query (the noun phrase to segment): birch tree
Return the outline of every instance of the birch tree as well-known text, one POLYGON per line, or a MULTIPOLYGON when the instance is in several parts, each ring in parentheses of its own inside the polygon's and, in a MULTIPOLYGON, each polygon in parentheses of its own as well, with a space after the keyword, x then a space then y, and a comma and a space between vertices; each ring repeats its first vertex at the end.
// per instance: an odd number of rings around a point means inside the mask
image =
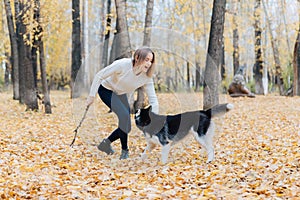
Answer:
POLYGON ((263 8, 264 8, 264 12, 266 16, 266 20, 267 26, 269 30, 271 43, 275 65, 275 73, 276 83, 278 86, 280 95, 282 95, 284 94, 284 90, 282 72, 279 52, 277 44, 276 39, 271 28, 271 21, 269 16, 267 7, 266 6, 264 1, 262 0, 263 8))

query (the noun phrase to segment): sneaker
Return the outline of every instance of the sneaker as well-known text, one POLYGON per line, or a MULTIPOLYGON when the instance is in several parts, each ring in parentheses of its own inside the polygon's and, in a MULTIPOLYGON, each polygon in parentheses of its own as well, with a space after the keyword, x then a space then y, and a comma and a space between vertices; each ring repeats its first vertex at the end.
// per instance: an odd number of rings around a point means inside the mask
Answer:
POLYGON ((123 150, 122 148, 121 157, 120 155, 120 160, 129 158, 129 150, 123 150))
POLYGON ((104 152, 108 154, 109 155, 110 155, 114 154, 114 150, 112 149, 110 140, 108 139, 103 139, 103 140, 97 147, 99 150, 104 152))

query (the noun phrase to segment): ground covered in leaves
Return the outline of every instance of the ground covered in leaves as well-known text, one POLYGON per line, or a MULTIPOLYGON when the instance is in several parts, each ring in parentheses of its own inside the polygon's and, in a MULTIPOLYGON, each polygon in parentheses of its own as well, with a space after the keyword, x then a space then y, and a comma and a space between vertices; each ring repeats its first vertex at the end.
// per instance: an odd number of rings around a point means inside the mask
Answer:
MULTIPOLYGON (((260 96, 253 98, 239 98, 233 99, 225 95, 220 98, 222 102, 231 102, 236 107, 224 117, 217 119, 217 129, 215 139, 216 160, 209 164, 205 163, 207 157, 192 137, 176 146, 171 150, 168 164, 162 165, 160 161, 160 148, 155 149, 145 162, 140 159, 140 155, 146 144, 141 132, 133 125, 129 138, 130 158, 126 160, 120 161, 120 142, 112 143, 116 152, 113 156, 108 156, 98 151, 96 145, 116 127, 116 118, 99 100, 91 107, 86 118, 78 132, 79 136, 73 148, 69 146, 74 136, 73 132, 80 120, 84 112, 84 97, 73 100, 69 99, 69 92, 55 92, 50 93, 53 106, 53 114, 45 115, 42 110, 37 112, 25 112, 25 107, 12 99, 11 93, 1 93, 0 110, 0 199, 231 199, 297 199, 300 195, 300 97, 260 96)), ((158 94, 161 113, 173 113, 202 108, 202 94, 173 94, 158 94)))

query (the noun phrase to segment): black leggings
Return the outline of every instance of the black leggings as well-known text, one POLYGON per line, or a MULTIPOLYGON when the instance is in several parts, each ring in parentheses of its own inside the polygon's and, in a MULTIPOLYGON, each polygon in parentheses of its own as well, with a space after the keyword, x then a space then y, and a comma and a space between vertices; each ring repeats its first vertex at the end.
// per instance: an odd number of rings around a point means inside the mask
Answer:
POLYGON ((117 115, 118 119, 118 128, 114 130, 108 138, 111 142, 113 142, 118 139, 120 139, 122 148, 123 150, 127 150, 128 148, 127 141, 128 143, 128 133, 129 133, 131 129, 130 108, 126 94, 120 95, 118 95, 112 91, 107 89, 101 85, 100 86, 98 90, 98 93, 102 101, 117 115))

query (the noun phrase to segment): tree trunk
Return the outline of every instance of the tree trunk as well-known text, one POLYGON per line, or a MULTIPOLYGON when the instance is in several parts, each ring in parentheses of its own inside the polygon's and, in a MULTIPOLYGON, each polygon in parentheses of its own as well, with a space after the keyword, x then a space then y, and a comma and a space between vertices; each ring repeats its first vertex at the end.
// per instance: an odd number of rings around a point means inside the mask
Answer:
MULTIPOLYGON (((28 41, 28 39, 32 37, 30 37, 31 31, 39 32, 34 28, 33 29, 34 30, 29 30, 27 29, 32 29, 28 26, 24 25, 25 27, 25 31, 26 37, 22 41, 24 44, 24 60, 25 82, 25 99, 26 111, 30 110, 37 111, 38 109, 37 94, 36 77, 37 71, 36 73, 37 64, 35 40, 31 45, 28 41)), ((24 8, 26 8, 21 12, 25 14, 25 9, 29 8, 30 10, 31 5, 29 0, 27 0, 26 2, 25 0, 24 8)))
POLYGON ((40 60, 40 67, 41 73, 42 85, 44 97, 44 99, 45 113, 49 114, 53 112, 52 111, 51 105, 49 92, 48 87, 48 82, 47 80, 45 59, 44 48, 43 42, 42 40, 39 46, 40 60))
MULTIPOLYGON (((154 0, 147 0, 146 13, 145 19, 144 34, 143 45, 146 46, 150 46, 151 42, 151 31, 153 14, 154 0)), ((135 104, 134 105, 134 109, 137 110, 137 109, 145 107, 148 103, 145 98, 145 92, 143 87, 137 89, 137 99, 135 104)))
POLYGON ((42 39, 42 34, 41 34, 43 31, 42 27, 40 24, 40 0, 35 0, 35 11, 34 18, 37 23, 38 23, 37 30, 35 33, 36 44, 39 52, 39 60, 42 85, 42 87, 44 98, 43 102, 45 107, 45 113, 49 114, 52 113, 52 112, 49 93, 48 89, 48 85, 46 71, 46 66, 44 50, 44 45, 42 39))
POLYGON ((81 32, 80 17, 80 0, 72 0, 72 22, 73 20, 72 27, 72 54, 71 75, 71 98, 75 98, 79 97, 81 92, 80 89, 80 85, 84 84, 83 83, 83 80, 82 75, 79 70, 80 70, 82 57, 81 52, 81 40, 80 36, 81 32), (75 84, 76 81, 76 86, 75 84))
POLYGON ((16 33, 14 29, 14 25, 13 16, 12 14, 10 0, 4 0, 6 13, 7 19, 8 28, 11 46, 12 62, 12 72, 13 92, 13 99, 18 100, 20 99, 19 82, 19 57, 18 48, 17 37, 16 33))
POLYGON ((126 0, 115 0, 117 16, 117 31, 114 37, 113 46, 113 52, 111 55, 110 59, 110 63, 117 59, 127 57, 131 57, 131 50, 130 39, 128 29, 126 13, 126 0))
POLYGON ((186 62, 187 75, 186 79, 187 77, 186 82, 186 87, 187 91, 190 91, 190 64, 187 60, 186 62))
POLYGON ((27 44, 25 44, 25 58, 24 62, 25 74, 25 98, 26 110, 31 110, 35 111, 38 110, 37 95, 37 93, 35 85, 34 71, 32 61, 32 55, 31 46, 27 44))
POLYGON ((104 40, 103 51, 102 64, 103 66, 101 67, 104 67, 108 65, 108 50, 109 42, 111 27, 111 0, 107 0, 107 7, 106 22, 105 35, 104 40))
POLYGON ((200 91, 201 83, 201 68, 199 60, 198 62, 197 60, 195 64, 196 64, 195 80, 195 92, 196 92, 200 91))
POLYGON ((213 8, 211 21, 211 25, 209 43, 207 56, 206 60, 205 73, 204 98, 203 107, 205 110, 219 103, 219 94, 218 90, 220 85, 220 68, 222 56, 221 54, 223 44, 223 40, 224 24, 225 18, 226 0, 214 0, 213 4, 213 8))
POLYGON ((194 34, 193 33, 195 44, 196 42, 195 49, 195 67, 196 65, 195 72, 195 92, 199 91, 200 90, 201 82, 201 61, 200 63, 201 59, 200 47, 201 47, 200 43, 200 39, 201 35, 198 33, 199 25, 199 24, 194 15, 199 12, 198 9, 199 8, 195 8, 191 5, 190 7, 191 11, 192 22, 193 26, 194 34), (197 11, 194 11, 195 10, 197 11))
POLYGON ((201 3, 201 9, 203 10, 201 10, 203 13, 203 36, 205 43, 205 51, 207 48, 207 33, 206 35, 207 31, 206 20, 205 15, 206 17, 205 9, 207 5, 205 1, 206 0, 202 0, 201 3))
POLYGON ((83 15, 82 18, 83 19, 82 24, 82 65, 81 65, 84 76, 83 79, 83 86, 84 88, 88 88, 91 82, 90 77, 90 65, 89 63, 92 56, 90 56, 90 52, 89 41, 90 41, 89 37, 90 29, 92 28, 89 28, 89 5, 88 1, 83 1, 82 10, 83 15))
POLYGON ((267 25, 268 28, 270 33, 270 37, 273 53, 275 64, 275 71, 276 83, 278 86, 280 95, 284 95, 284 89, 282 73, 281 65, 279 56, 279 52, 278 47, 276 43, 276 39, 275 39, 272 31, 271 26, 270 18, 269 18, 267 9, 265 4, 263 0, 263 6, 266 17, 267 25))
POLYGON ((147 0, 146 12, 145 21, 144 34, 143 45, 146 46, 150 46, 151 42, 151 32, 152 22, 153 14, 154 0, 147 0))
MULTIPOLYGON (((206 16, 205 18, 206 14, 205 9, 206 8, 206 4, 205 0, 201 0, 201 7, 203 24, 203 32, 202 36, 204 39, 204 49, 207 50, 207 29, 206 16)), ((203 72, 205 69, 204 70, 200 68, 200 63, 199 61, 199 65, 200 75, 199 73, 200 79, 200 86, 204 86, 204 77, 203 72)), ((199 54, 200 58, 200 60, 202 56, 200 55, 199 54)), ((197 62, 196 65, 197 67, 197 62)))
POLYGON ((254 70, 255 86, 255 90, 257 94, 262 94, 264 93, 262 80, 263 76, 263 60, 262 55, 261 38, 261 34, 260 15, 260 6, 261 2, 260 0, 256 0, 256 3, 254 13, 255 22, 254 26, 255 30, 255 61, 254 70))
MULTIPOLYGON (((296 96, 300 96, 300 23, 299 21, 299 25, 297 37, 294 48, 294 54, 293 63, 294 73, 293 90, 293 95, 296 96)), ((300 18, 300 13, 299 15, 299 20, 300 18)), ((300 4, 300 1, 299 2, 300 4)))
POLYGON ((174 90, 174 92, 177 92, 179 89, 178 83, 179 85, 178 81, 179 77, 178 79, 179 74, 178 76, 179 72, 177 68, 176 67, 175 72, 174 79, 171 79, 172 81, 173 86, 174 90))
MULTIPOLYGON (((38 53, 38 45, 36 39, 34 39, 33 44, 31 48, 31 62, 33 71, 33 75, 34 85, 36 89, 37 89, 37 71, 38 64, 37 59, 38 61, 38 56, 37 51, 38 53)), ((37 90, 37 94, 39 91, 37 90)))
POLYGON ((221 66, 221 80, 225 80, 226 76, 225 63, 225 47, 223 42, 221 50, 221 64, 220 62, 221 66))
POLYGON ((290 39, 287 28, 288 24, 287 26, 286 14, 289 14, 286 11, 286 2, 285 0, 281 0, 280 4, 279 8, 280 6, 281 11, 280 14, 281 12, 280 16, 282 16, 283 20, 285 33, 286 39, 287 47, 289 58, 289 60, 292 60, 291 50, 290 39))
POLYGON ((4 61, 5 69, 4 79, 5 89, 8 89, 9 83, 10 79, 9 81, 9 75, 11 74, 10 69, 10 64, 8 60, 9 58, 10 57, 8 52, 6 50, 5 55, 5 57, 8 59, 4 61))
POLYGON ((110 64, 116 60, 117 59, 116 52, 117 54, 116 48, 117 50, 117 45, 119 42, 119 36, 118 36, 120 28, 119 26, 119 22, 117 18, 116 20, 116 31, 114 31, 114 35, 110 51, 110 56, 108 64, 110 64))
POLYGON ((233 62, 234 74, 238 71, 239 67, 239 38, 238 25, 237 21, 238 11, 238 7, 239 1, 235 3, 234 4, 233 24, 233 57, 233 62))
MULTIPOLYGON (((20 73, 23 75, 24 79, 24 83, 25 88, 24 93, 25 94, 24 98, 24 102, 26 106, 26 111, 31 110, 35 111, 38 110, 37 96, 36 85, 35 87, 34 66, 34 57, 32 56, 33 50, 33 49, 29 43, 24 39, 29 38, 30 38, 30 34, 23 22, 21 22, 21 34, 19 35, 23 36, 19 38, 20 42, 19 48, 21 53, 20 56, 23 61, 21 62, 20 63, 20 72, 22 71, 25 73, 20 73)), ((25 4, 21 5, 20 3, 21 19, 19 20, 23 19, 25 13, 24 11, 26 7, 26 10, 29 4, 25 4)))
POLYGON ((26 103, 25 102, 25 81, 26 83, 25 76, 25 65, 24 67, 25 59, 25 45, 23 39, 24 35, 26 32, 26 28, 22 20, 24 13, 25 12, 21 12, 24 8, 24 4, 20 2, 18 1, 20 0, 15 0, 15 6, 14 4, 15 9, 16 27, 17 44, 18 50, 18 59, 19 67, 18 65, 19 77, 19 102, 22 104, 26 103))

